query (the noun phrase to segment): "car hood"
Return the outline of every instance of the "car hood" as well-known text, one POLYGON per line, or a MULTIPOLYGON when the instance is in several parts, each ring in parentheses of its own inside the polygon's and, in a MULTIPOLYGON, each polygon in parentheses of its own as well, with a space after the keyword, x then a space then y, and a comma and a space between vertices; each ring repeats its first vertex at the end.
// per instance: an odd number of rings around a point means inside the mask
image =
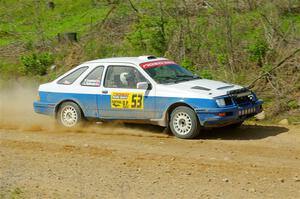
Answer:
POLYGON ((199 79, 195 80, 182 82, 176 84, 168 85, 169 89, 174 89, 178 91, 182 91, 190 93, 197 94, 201 95, 203 97, 205 96, 211 98, 226 95, 228 91, 236 90, 239 89, 244 88, 241 86, 227 83, 219 81, 210 80, 206 79, 199 79))

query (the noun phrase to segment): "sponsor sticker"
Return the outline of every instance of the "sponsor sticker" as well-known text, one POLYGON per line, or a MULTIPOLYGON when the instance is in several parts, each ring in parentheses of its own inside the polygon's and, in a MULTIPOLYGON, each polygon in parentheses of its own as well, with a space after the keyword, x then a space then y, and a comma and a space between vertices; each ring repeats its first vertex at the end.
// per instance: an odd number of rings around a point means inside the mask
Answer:
POLYGON ((140 64, 140 67, 144 69, 158 67, 158 66, 171 65, 175 65, 173 64, 177 65, 174 61, 166 60, 161 60, 159 61, 145 62, 140 64))
POLYGON ((112 92, 111 95, 111 108, 120 109, 143 109, 144 107, 144 95, 143 93, 135 92, 112 92))
POLYGON ((84 85, 89 86, 100 86, 100 80, 85 80, 83 83, 84 85))

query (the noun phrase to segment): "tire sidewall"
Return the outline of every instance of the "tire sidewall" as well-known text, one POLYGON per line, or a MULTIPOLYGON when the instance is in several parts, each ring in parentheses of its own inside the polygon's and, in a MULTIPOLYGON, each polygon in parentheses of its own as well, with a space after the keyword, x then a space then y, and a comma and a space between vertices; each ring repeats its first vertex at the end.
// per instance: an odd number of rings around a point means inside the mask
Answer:
POLYGON ((179 106, 172 111, 170 118, 169 125, 170 129, 175 136, 179 138, 186 139, 191 139, 197 137, 200 133, 200 126, 198 118, 195 112, 195 111, 188 107, 184 106, 179 106), (191 119, 192 123, 192 126, 190 132, 184 135, 180 134, 178 134, 174 128, 173 123, 174 118, 179 112, 183 112, 187 114, 188 114, 191 119))
POLYGON ((67 128, 72 128, 80 126, 82 123, 82 114, 81 110, 77 104, 73 102, 63 102, 65 103, 61 104, 57 113, 57 117, 56 118, 59 124, 64 127, 67 128), (73 126, 65 126, 62 121, 61 114, 62 116, 62 110, 67 106, 71 106, 76 110, 77 116, 77 121, 75 125, 73 126))

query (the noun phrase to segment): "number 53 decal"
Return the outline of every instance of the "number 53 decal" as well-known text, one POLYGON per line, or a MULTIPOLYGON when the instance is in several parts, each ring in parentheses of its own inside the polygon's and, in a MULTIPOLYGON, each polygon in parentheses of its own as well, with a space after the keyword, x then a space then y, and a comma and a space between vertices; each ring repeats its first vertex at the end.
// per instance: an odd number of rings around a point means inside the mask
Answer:
POLYGON ((143 109, 144 107, 144 95, 143 93, 127 92, 112 92, 111 97, 111 108, 122 109, 143 109))

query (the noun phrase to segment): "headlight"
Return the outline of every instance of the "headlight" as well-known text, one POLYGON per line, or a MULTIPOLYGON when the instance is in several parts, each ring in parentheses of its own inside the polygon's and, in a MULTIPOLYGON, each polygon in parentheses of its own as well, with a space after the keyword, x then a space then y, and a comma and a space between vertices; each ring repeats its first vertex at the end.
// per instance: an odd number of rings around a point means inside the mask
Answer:
POLYGON ((216 99, 216 102, 219 107, 223 107, 226 106, 225 101, 223 98, 221 99, 216 99))
POLYGON ((40 97, 39 94, 37 94, 36 99, 36 101, 40 101, 40 97))

